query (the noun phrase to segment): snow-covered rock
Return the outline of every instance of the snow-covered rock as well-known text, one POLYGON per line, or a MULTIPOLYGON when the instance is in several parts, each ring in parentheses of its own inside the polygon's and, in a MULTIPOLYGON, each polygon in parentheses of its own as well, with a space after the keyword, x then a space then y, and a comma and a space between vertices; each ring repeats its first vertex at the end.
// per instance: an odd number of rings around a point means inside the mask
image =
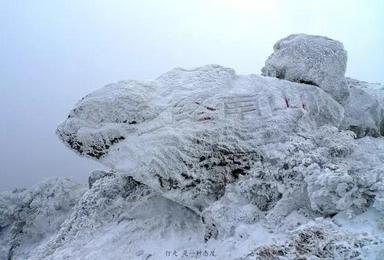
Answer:
MULTIPOLYGON (((339 157, 343 160, 351 151, 346 142, 338 147, 339 141, 320 142, 318 135, 320 127, 329 138, 344 140, 349 137, 337 132, 343 118, 344 108, 318 87, 254 75, 244 76, 236 75, 233 70, 215 65, 190 70, 176 69, 163 75, 153 82, 128 81, 110 85, 83 98, 71 112, 67 120, 58 127, 58 134, 65 143, 82 155, 95 158, 115 171, 133 176, 136 180, 159 192, 165 197, 188 207, 204 217, 207 228, 206 239, 222 235, 230 235, 233 221, 244 216, 234 216, 226 211, 237 211, 237 205, 231 210, 222 198, 229 189, 229 185, 242 185, 242 194, 252 194, 241 199, 251 212, 266 212, 272 209, 282 197, 289 201, 288 195, 304 188, 303 173, 295 173, 294 167, 302 167, 303 171, 311 164, 319 164, 318 169, 322 172, 329 168, 325 162, 340 164, 339 157), (307 162, 290 161, 307 156, 307 162), (280 149, 279 153, 271 153, 271 148, 280 149), (312 155, 313 150, 322 150, 319 154, 312 155), (260 188, 265 189, 265 194, 261 194, 260 188), (259 197, 251 191, 256 189, 259 197), (288 176, 283 178, 282 173, 288 176)), ((312 197, 304 193, 302 202, 312 197)))
POLYGON ((111 176, 114 174, 111 172, 99 170, 97 170, 92 172, 91 171, 90 177, 89 175, 88 182, 89 188, 92 188, 93 184, 98 180, 103 178, 107 176, 111 176))
POLYGON ((291 81, 314 85, 318 86, 333 97, 337 101, 343 103, 349 96, 348 86, 344 77, 346 69, 347 59, 347 53, 344 49, 343 44, 335 40, 330 39, 326 37, 302 34, 294 34, 278 41, 274 46, 274 52, 270 55, 262 69, 262 74, 266 76, 270 76, 291 81))
POLYGON ((126 259, 151 259, 162 259, 168 246, 173 245, 172 250, 185 247, 191 240, 195 241, 202 237, 203 229, 199 216, 188 209, 169 200, 128 176, 110 173, 102 176, 94 182, 92 186, 82 197, 74 208, 72 213, 62 225, 60 230, 51 239, 48 243, 42 245, 35 254, 36 259, 102 259, 126 259), (160 244, 162 239, 166 241, 165 247, 160 244))
MULTIPOLYGON (((99 177, 88 191, 84 193, 69 213, 64 215, 54 214, 47 221, 60 221, 61 225, 55 227, 57 231, 44 234, 45 239, 41 239, 40 232, 28 232, 28 241, 10 237, 10 242, 21 241, 20 245, 13 252, 12 259, 119 259, 172 259, 205 257, 202 259, 253 259, 257 257, 281 257, 281 259, 291 259, 299 256, 312 258, 345 259, 373 259, 383 254, 383 240, 381 236, 380 217, 374 208, 353 218, 340 214, 332 219, 319 218, 302 208, 292 211, 284 220, 283 226, 269 227, 268 218, 259 213, 254 212, 250 204, 235 208, 239 203, 227 192, 226 198, 233 210, 232 214, 239 217, 234 219, 232 234, 226 238, 203 240, 204 228, 199 216, 189 209, 162 196, 148 187, 137 182, 127 175, 109 173, 99 177), (29 241, 36 241, 33 246, 27 247, 29 241), (253 217, 257 220, 245 222, 253 217)), ((58 195, 55 202, 59 203, 66 199, 58 195)), ((46 211, 46 205, 39 205, 40 212, 46 211)), ((24 219, 29 220, 27 214, 24 219)), ((57 184, 66 186, 65 183, 57 184)))
POLYGON ((290 232, 288 239, 277 244, 265 245, 259 247, 254 251, 245 256, 242 260, 261 259, 350 259, 378 259, 384 256, 384 241, 370 236, 363 233, 358 234, 351 232, 346 232, 330 221, 322 219, 316 219, 316 221, 312 221, 290 232))
POLYGON ((318 86, 333 97, 337 101, 342 104, 345 111, 342 127, 354 131, 358 138, 368 135, 377 137, 384 134, 384 110, 383 106, 384 96, 383 86, 379 84, 372 84, 344 77, 345 73, 347 60, 347 54, 340 42, 330 39, 326 37, 302 34, 294 34, 280 40, 274 45, 274 51, 268 58, 262 70, 262 75, 283 79, 296 82, 318 86))
POLYGON ((177 259, 181 257, 212 259, 288 259, 298 258, 321 259, 372 259, 383 256, 384 226, 384 166, 383 110, 384 92, 383 86, 345 78, 346 54, 341 43, 324 37, 301 35, 290 36, 278 42, 262 71, 269 77, 254 75, 237 75, 234 70, 216 65, 209 65, 190 70, 176 68, 151 81, 120 81, 95 91, 78 102, 65 121, 58 126, 57 133, 63 143, 80 155, 93 159, 108 167, 111 171, 93 171, 88 179, 89 190, 85 191, 82 186, 60 182, 41 186, 44 192, 53 189, 55 194, 35 206, 45 212, 51 212, 52 205, 64 200, 64 213, 58 217, 55 211, 44 217, 31 211, 24 201, 35 193, 29 190, 20 190, 0 196, 0 228, 1 254, 19 259, 27 257, 34 259, 177 259), (19 223, 38 223, 47 219, 51 222, 46 228, 23 224, 21 229, 19 223), (68 189, 75 191, 66 197, 68 189), (20 235, 12 230, 24 230, 20 235), (25 225, 34 227, 24 231, 25 225), (57 186, 64 186, 63 193, 57 186))
MULTIPOLYGON (((339 131, 346 129, 357 131, 352 127, 357 119, 361 128, 374 129, 378 124, 379 119, 373 122, 369 121, 380 108, 374 109, 378 99, 366 93, 362 95, 351 88, 351 96, 345 94, 344 107, 321 87, 268 77, 253 75, 238 75, 231 69, 215 65, 210 65, 191 70, 175 69, 164 74, 154 81, 123 81, 109 85, 83 98, 70 113, 67 119, 57 129, 58 136, 71 148, 82 155, 96 159, 116 172, 127 174, 171 200, 186 206, 201 216, 206 228, 205 239, 233 235, 233 230, 240 219, 245 223, 254 223, 266 215, 270 223, 278 224, 294 210, 303 209, 324 216, 332 216, 343 211, 362 212, 371 206, 379 190, 370 188, 370 184, 360 183, 359 169, 351 166, 355 145, 350 134, 339 131), (370 116, 363 121, 353 112, 360 108, 370 116), (372 109, 368 113, 362 104, 372 109)), ((328 39, 309 36, 300 36, 298 42, 293 41, 292 48, 303 41, 308 48, 313 45, 321 52, 340 44, 328 39)), ((340 57, 331 57, 318 62, 328 69, 340 57)), ((367 134, 377 136, 373 130, 356 135, 361 137, 367 134)), ((347 82, 342 72, 340 76, 347 82)), ((374 184, 380 183, 380 177, 374 184)))
POLYGON ((44 182, 29 190, 16 190, 12 193, 8 192, 0 193, 0 259, 27 259, 33 256, 33 251, 35 247, 43 243, 60 228, 60 226, 70 214, 80 198, 85 191, 85 187, 70 180, 65 178, 55 178, 44 182))
POLYGON ((376 137, 384 135, 384 87, 379 84, 372 84, 348 78, 347 81, 349 87, 350 95, 344 105, 345 113, 343 124, 344 128, 354 131, 359 138, 367 135, 376 137))
POLYGON ((139 181, 160 192, 165 196, 185 205, 199 213, 223 195, 227 184, 237 181, 240 176, 251 174, 254 163, 267 162, 269 158, 264 156, 263 145, 288 142, 290 137, 300 132, 310 133, 322 125, 340 126, 343 118, 343 108, 327 94, 315 86, 309 86, 252 75, 248 76, 236 76, 232 70, 218 66, 208 66, 192 70, 176 69, 163 75, 156 81, 146 83, 133 81, 123 82, 108 86, 84 98, 72 111, 68 119, 58 127, 58 133, 61 139, 80 154, 95 158, 115 171, 129 174, 139 181))

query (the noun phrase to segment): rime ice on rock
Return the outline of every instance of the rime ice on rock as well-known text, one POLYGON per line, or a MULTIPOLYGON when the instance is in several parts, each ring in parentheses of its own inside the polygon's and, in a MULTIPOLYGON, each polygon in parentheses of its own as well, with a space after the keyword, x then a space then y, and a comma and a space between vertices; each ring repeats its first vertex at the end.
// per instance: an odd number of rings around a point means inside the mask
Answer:
POLYGON ((274 46, 274 52, 270 55, 262 69, 262 75, 285 79, 290 81, 315 85, 321 88, 339 102, 342 103, 348 98, 349 93, 346 81, 344 75, 346 70, 347 58, 347 53, 344 49, 342 43, 325 37, 302 34, 293 34, 277 42, 274 46))
POLYGON ((166 239, 175 236, 178 241, 173 241, 171 249, 179 248, 186 248, 190 245, 191 241, 195 241, 202 237, 203 229, 199 217, 190 210, 176 203, 165 198, 145 185, 138 183, 131 177, 121 174, 101 174, 102 170, 91 175, 99 177, 89 190, 85 192, 73 208, 73 212, 62 225, 55 235, 43 246, 37 250, 34 259, 124 259, 150 259, 151 255, 155 259, 162 259, 167 247, 163 247, 154 254, 153 250, 166 239), (69 243, 75 248, 81 246, 81 250, 70 250, 69 243), (89 243, 90 249, 84 251, 84 243, 89 243), (92 249, 92 242, 98 245, 92 249), (137 256, 139 250, 143 251, 137 256))
POLYGON ((34 249, 41 244, 58 231, 63 222, 69 217, 78 201, 86 190, 84 186, 66 178, 55 178, 43 182, 30 189, 19 190, 12 192, 6 192, 0 193, 0 259, 31 259, 34 255, 34 249))
MULTIPOLYGON (((345 116, 345 109, 331 96, 316 86, 254 75, 236 75, 233 70, 216 65, 209 65, 191 70, 176 69, 164 74, 154 81, 125 81, 109 85, 83 98, 71 112, 69 118, 58 127, 57 133, 64 142, 79 154, 96 159, 116 172, 130 175, 137 181, 146 185, 163 196, 189 208, 201 216, 206 227, 205 239, 230 236, 240 221, 252 225, 265 216, 271 226, 277 225, 296 209, 331 217, 341 211, 363 212, 374 202, 374 197, 382 192, 375 187, 382 181, 371 171, 359 176, 361 165, 351 164, 354 147, 353 138, 340 130, 347 129, 352 119, 345 116), (366 178, 375 180, 373 185, 366 178)), ((350 109, 359 97, 352 96, 344 107, 350 109)))
MULTIPOLYGON (((122 81, 107 86, 88 95, 78 102, 67 118, 57 129, 57 134, 66 145, 79 154, 96 160, 109 167, 111 171, 94 171, 89 178, 89 190, 64 178, 46 182, 31 190, 19 190, 12 193, 0 193, 0 258, 19 259, 165 259, 167 251, 179 258, 194 252, 221 248, 212 259, 284 259, 303 258, 352 259, 383 259, 384 188, 383 86, 344 78, 346 55, 341 43, 320 36, 292 35, 278 42, 263 71, 268 77, 253 75, 236 75, 234 70, 216 65, 210 65, 190 70, 178 68, 164 74, 154 81, 122 81)), ((190 254, 189 258, 200 258, 190 254)))
POLYGON ((270 55, 262 69, 263 75, 296 82, 314 85, 319 87, 329 94, 336 100, 343 105, 345 111, 343 123, 341 128, 351 130, 355 133, 358 138, 368 135, 377 137, 384 134, 383 87, 378 84, 372 84, 344 77, 347 59, 347 54, 343 47, 342 43, 325 37, 302 34, 294 34, 280 40, 274 46, 274 52, 270 55))
MULTIPOLYGON (((57 234, 39 253, 46 258, 90 257, 94 253, 73 252, 70 247, 83 248, 84 241, 104 245, 98 250, 114 254, 114 247, 145 260, 153 253, 131 252, 150 237, 153 241, 184 246, 182 240, 205 246, 225 248, 220 259, 236 259, 244 254, 240 251, 245 248, 254 249, 256 254, 291 258, 295 255, 309 257, 313 255, 334 258, 351 256, 361 257, 367 248, 382 247, 383 238, 373 232, 357 237, 348 225, 337 227, 331 223, 322 222, 322 217, 332 221, 344 215, 367 222, 376 230, 384 220, 384 157, 384 142, 382 138, 372 138, 383 134, 383 87, 344 78, 347 55, 341 43, 321 36, 293 35, 278 42, 263 71, 268 77, 253 75, 237 75, 234 70, 217 65, 210 65, 189 70, 179 68, 169 71, 153 81, 122 81, 107 86, 88 95, 78 102, 65 121, 58 126, 57 134, 66 145, 79 154, 96 160, 110 168, 111 172, 95 171, 89 178, 89 189, 80 200, 57 234), (317 247, 326 242, 331 248, 317 247), (357 139, 352 138, 353 134, 345 129, 355 131, 357 139), (171 237, 177 232, 177 244, 171 237), (272 236, 280 242, 267 241, 272 236)), ((12 222, 5 213, 0 222, 12 222)), ((153 257, 161 259, 158 251, 153 257)))
POLYGON ((105 177, 109 176, 113 176, 114 174, 111 172, 104 171, 100 170, 96 170, 91 173, 88 179, 88 181, 89 189, 90 187, 91 189, 95 182, 105 177))
POLYGON ((345 109, 343 124, 343 128, 351 130, 355 133, 358 138, 369 136, 379 137, 384 135, 384 95, 384 87, 379 84, 374 84, 347 78, 347 82, 350 90, 350 96, 344 105, 344 111, 345 109))
POLYGON ((247 76, 238 76, 230 69, 215 65, 211 65, 191 70, 176 69, 161 76, 158 80, 151 82, 122 82, 105 87, 86 97, 72 111, 68 119, 58 127, 58 133, 61 139, 74 150, 83 155, 98 159, 104 164, 118 171, 132 175, 135 179, 162 193, 166 197, 188 206, 197 212, 201 212, 224 195, 226 185, 238 181, 240 177, 252 174, 254 165, 260 162, 266 163, 270 160, 265 154, 264 145, 290 141, 289 137, 299 133, 311 133, 320 126, 327 125, 339 126, 343 118, 343 108, 327 94, 317 87, 253 75, 247 76))

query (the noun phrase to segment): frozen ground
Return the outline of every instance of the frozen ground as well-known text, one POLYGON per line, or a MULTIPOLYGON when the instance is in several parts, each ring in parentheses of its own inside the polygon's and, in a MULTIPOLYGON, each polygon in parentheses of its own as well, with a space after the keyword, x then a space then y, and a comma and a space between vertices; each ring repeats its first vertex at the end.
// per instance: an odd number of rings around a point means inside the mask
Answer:
POLYGON ((65 179, 51 180, 30 189, 0 194, 0 259, 277 259, 384 259, 384 131, 383 86, 345 78, 347 55, 341 43, 324 37, 299 34, 280 40, 262 70, 263 75, 237 75, 234 70, 217 65, 210 65, 190 70, 177 68, 152 81, 120 81, 95 91, 79 101, 63 123, 58 126, 57 133, 63 143, 80 155, 91 158, 110 168, 109 172, 96 171, 90 175, 88 188, 65 179))

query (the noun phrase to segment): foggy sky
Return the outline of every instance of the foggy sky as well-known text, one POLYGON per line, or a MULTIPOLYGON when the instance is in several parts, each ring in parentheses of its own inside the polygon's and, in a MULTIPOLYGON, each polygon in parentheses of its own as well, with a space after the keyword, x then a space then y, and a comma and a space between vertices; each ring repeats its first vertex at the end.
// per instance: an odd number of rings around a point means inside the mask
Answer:
POLYGON ((54 134, 57 124, 64 120, 76 101, 88 93, 109 83, 124 79, 152 79, 175 67, 191 68, 212 63, 233 67, 239 74, 259 73, 275 42, 281 38, 293 33, 303 33, 323 35, 342 41, 348 53, 347 76, 371 82, 384 82, 383 64, 384 52, 384 19, 382 13, 384 9, 384 0, 352 1, 266 0, 262 1, 242 0, 108 0, 103 1, 53 0, 0 0, 0 191, 34 185, 46 178, 56 176, 71 176, 80 181, 85 181, 90 171, 103 168, 98 163, 78 156, 64 146, 54 134))

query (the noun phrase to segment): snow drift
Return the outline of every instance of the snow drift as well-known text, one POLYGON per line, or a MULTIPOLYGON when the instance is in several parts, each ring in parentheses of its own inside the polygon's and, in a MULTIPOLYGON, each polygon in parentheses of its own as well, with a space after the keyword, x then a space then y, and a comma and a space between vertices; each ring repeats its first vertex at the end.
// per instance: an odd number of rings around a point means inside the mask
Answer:
MULTIPOLYGON (((178 68, 164 74, 154 81, 121 81, 98 90, 84 97, 69 114, 67 119, 58 126, 57 133, 63 143, 80 155, 94 159, 110 168, 111 172, 95 172, 89 178, 89 190, 76 197, 77 202, 49 240, 43 240, 30 256, 39 259, 83 258, 88 259, 179 259, 186 250, 193 259, 192 250, 198 248, 205 259, 286 259, 305 257, 313 259, 371 259, 383 257, 384 191, 384 138, 383 86, 345 78, 347 55, 341 43, 325 37, 300 34, 289 36, 277 42, 261 73, 265 76, 253 75, 237 75, 234 70, 217 65, 210 65, 190 70, 178 68)), ((13 209, 0 215, 4 252, 14 258, 25 255, 26 246, 22 242, 15 246, 14 238, 7 233, 15 224, 13 209)), ((0 208, 21 208, 7 195, 2 195, 0 208)))

